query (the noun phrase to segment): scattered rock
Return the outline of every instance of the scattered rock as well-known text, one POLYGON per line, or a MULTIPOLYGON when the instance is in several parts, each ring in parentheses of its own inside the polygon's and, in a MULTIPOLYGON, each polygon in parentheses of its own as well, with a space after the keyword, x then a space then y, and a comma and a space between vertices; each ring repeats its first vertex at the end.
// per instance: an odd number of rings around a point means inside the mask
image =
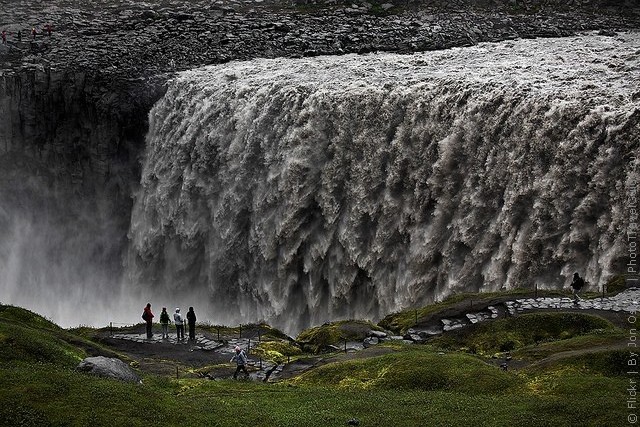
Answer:
POLYGON ((372 330, 368 333, 370 337, 374 337, 380 339, 385 338, 389 335, 387 333, 380 331, 372 330))
POLYGON ((363 342, 364 348, 368 348, 374 345, 380 344, 379 343, 379 339, 375 337, 366 337, 363 342))
POLYGON ((101 356, 91 357, 85 359, 78 365, 77 369, 90 374, 102 377, 112 378, 129 382, 142 382, 138 376, 127 364, 116 358, 109 358, 101 356))

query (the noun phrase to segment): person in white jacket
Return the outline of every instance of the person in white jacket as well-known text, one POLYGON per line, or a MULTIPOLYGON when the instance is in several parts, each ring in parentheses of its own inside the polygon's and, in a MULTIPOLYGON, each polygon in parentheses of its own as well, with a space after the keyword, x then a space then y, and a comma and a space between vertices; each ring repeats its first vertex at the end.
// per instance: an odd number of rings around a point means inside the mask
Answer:
POLYGON ((184 340, 184 322, 182 316, 180 312, 180 308, 176 308, 173 316, 174 318, 174 322, 176 327, 177 337, 178 340, 184 340))
POLYGON ((243 371, 245 375, 245 378, 249 376, 249 374, 246 368, 247 361, 247 357, 245 352, 238 346, 236 346, 235 349, 236 354, 234 356, 231 360, 231 362, 235 361, 237 365, 236 371, 233 376, 234 379, 237 379, 237 376, 240 371, 243 371))

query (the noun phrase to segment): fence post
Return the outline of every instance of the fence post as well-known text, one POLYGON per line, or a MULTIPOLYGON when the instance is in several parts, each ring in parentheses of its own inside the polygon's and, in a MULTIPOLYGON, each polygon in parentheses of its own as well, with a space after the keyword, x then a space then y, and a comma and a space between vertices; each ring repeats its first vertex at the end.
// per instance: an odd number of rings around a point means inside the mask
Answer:
POLYGON ((534 298, 536 298, 537 300, 538 296, 538 285, 536 282, 535 285, 534 298))
POLYGON ((251 339, 249 338, 248 340, 247 353, 249 353, 251 346, 251 339))
POLYGON ((110 322, 109 327, 110 336, 111 335, 113 335, 113 331, 112 322, 110 322))

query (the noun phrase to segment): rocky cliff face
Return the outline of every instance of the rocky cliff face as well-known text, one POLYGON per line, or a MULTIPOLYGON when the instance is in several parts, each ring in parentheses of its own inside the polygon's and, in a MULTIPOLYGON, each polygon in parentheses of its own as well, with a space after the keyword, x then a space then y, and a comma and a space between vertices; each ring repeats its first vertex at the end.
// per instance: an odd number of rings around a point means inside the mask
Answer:
POLYGON ((148 109, 160 94, 133 97, 138 89, 126 86, 106 90, 90 72, 60 71, 36 67, 0 76, 0 254, 0 277, 5 301, 31 307, 34 303, 43 305, 43 312, 64 322, 69 320, 60 313, 74 313, 76 305, 89 303, 89 298, 100 297, 100 292, 113 295, 122 271, 122 252, 126 245, 132 189, 138 179, 139 161, 138 156, 143 145, 148 109), (58 306, 63 295, 68 299, 69 306, 58 306))
POLYGON ((50 299, 73 288, 77 301, 101 294, 95 290, 105 289, 105 295, 113 295, 114 283, 119 283, 131 214, 133 189, 140 183, 140 156, 144 147, 148 112, 164 92, 165 81, 175 72, 203 65, 259 57, 294 57, 378 51, 412 52, 524 37, 566 35, 587 29, 599 29, 605 32, 639 27, 638 9, 630 9, 629 2, 589 1, 563 6, 561 13, 552 9, 557 3, 539 2, 488 3, 472 10, 465 2, 445 5, 433 1, 418 3, 231 1, 227 2, 156 0, 141 2, 131 0, 49 1, 0 0, 0 31, 7 30, 7 44, 0 45, 0 285, 7 301, 33 307, 33 301, 43 301, 38 309, 64 323, 59 314, 70 310, 50 306, 50 299), (596 15, 591 12, 604 5, 611 8, 596 15))

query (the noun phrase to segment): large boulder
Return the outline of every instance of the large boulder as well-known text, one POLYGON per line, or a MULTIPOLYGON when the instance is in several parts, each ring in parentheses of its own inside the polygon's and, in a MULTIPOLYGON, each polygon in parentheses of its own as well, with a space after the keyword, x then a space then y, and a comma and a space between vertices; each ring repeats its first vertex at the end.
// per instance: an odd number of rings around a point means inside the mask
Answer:
POLYGON ((89 373, 96 376, 112 378, 130 382, 142 382, 138 376, 127 364, 116 358, 109 358, 101 356, 96 357, 90 357, 85 359, 78 365, 77 369, 81 371, 89 373))

